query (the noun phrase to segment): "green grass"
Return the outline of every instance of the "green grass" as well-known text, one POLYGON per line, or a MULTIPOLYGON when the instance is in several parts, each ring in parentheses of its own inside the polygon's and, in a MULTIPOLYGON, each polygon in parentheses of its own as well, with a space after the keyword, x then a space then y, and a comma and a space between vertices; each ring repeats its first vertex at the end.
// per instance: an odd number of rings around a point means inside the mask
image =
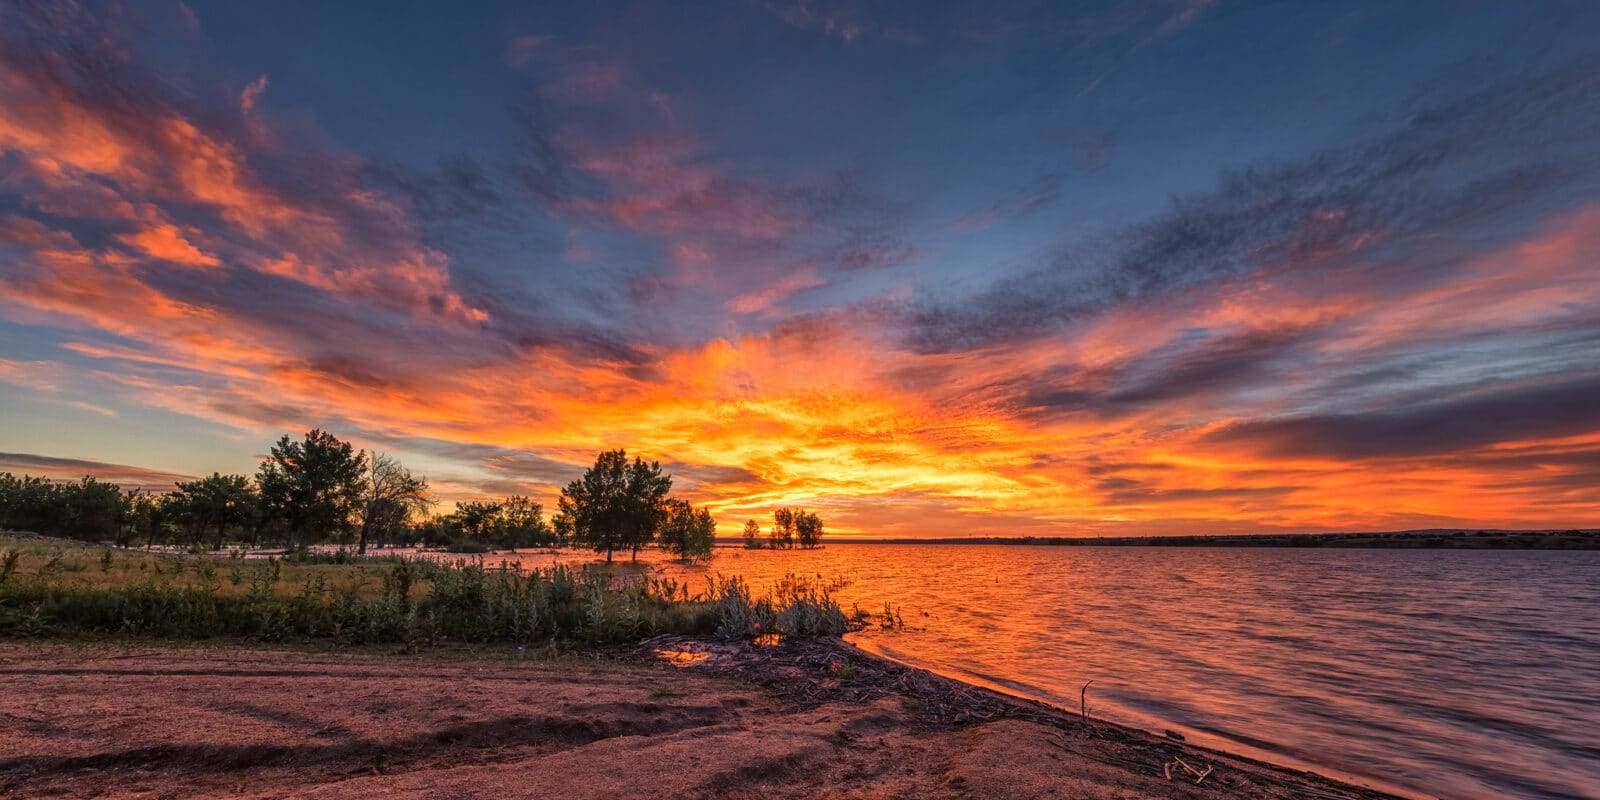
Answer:
POLYGON ((837 636, 850 625, 825 590, 791 578, 760 597, 738 578, 713 580, 698 594, 675 580, 646 577, 620 582, 604 572, 557 567, 526 572, 485 568, 480 561, 409 560, 390 556, 374 558, 246 559, 239 556, 183 555, 112 549, 42 538, 0 536, 0 637, 130 636, 180 640, 231 639, 266 642, 324 640, 339 644, 400 644, 416 649, 444 643, 628 642, 660 634, 715 634, 728 638, 837 636))

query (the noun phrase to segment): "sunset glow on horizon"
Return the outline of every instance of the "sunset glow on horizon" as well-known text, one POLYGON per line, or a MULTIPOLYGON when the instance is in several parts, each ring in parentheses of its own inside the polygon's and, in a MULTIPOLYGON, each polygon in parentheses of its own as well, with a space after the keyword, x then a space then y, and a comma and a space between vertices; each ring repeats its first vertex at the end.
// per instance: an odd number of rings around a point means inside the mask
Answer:
POLYGON ((724 537, 781 505, 819 509, 835 537, 1066 536, 1595 526, 1600 520, 1600 134, 1600 10, 1593 6, 1259 5, 1201 0, 911 10, 850 2, 629 3, 605 12, 500 9, 473 15, 155 0, 128 4, 4 3, 0 56, 0 470, 162 488, 188 475, 248 472, 276 436, 320 427, 425 473, 442 501, 525 493, 547 502, 608 447, 664 462, 684 498, 711 507, 724 537))

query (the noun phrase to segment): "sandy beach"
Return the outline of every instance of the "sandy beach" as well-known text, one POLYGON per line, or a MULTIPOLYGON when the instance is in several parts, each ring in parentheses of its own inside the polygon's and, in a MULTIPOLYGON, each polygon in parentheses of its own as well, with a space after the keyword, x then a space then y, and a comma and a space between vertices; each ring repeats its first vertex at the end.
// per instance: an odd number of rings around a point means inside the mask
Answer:
POLYGON ((835 640, 765 648, 686 639, 663 639, 625 650, 555 656, 507 650, 406 655, 383 652, 7 642, 0 649, 0 796, 80 798, 515 798, 764 797, 917 798, 1376 798, 1388 795, 1201 749, 978 689, 881 660, 835 640), (1198 784, 1177 765, 1169 782, 1164 771, 1177 759, 1209 774, 1198 784))

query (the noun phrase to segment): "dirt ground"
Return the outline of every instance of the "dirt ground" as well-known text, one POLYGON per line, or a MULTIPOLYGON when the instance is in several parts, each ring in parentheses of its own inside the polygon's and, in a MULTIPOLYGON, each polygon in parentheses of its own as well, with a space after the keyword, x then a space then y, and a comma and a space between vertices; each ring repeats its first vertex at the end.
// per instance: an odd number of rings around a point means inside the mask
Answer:
POLYGON ((412 655, 366 652, 0 643, 0 797, 119 798, 564 798, 1104 798, 1376 798, 1376 793, 1216 754, 967 687, 874 659, 835 641, 792 648, 758 648, 676 640, 600 657, 526 657, 514 651, 412 655), (1210 774, 1201 782, 1163 772, 1176 756, 1210 774))

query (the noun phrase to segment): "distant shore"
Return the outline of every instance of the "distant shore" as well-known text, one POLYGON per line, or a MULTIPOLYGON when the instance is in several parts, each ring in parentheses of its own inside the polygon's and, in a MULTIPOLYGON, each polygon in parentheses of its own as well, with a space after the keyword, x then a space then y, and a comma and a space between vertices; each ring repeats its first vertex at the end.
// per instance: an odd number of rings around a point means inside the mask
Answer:
POLYGON ((1316 533, 1294 534, 1248 534, 1122 537, 1041 537, 883 538, 835 539, 838 543, 861 544, 1072 546, 1341 548, 1404 549, 1520 549, 1543 550, 1600 550, 1600 529, 1532 530, 1428 529, 1388 532, 1316 533))
POLYGON ((17 722, 0 728, 0 795, 109 798, 214 796, 327 798, 522 797, 617 798, 693 797, 1012 798, 1076 797, 1084 800, 1313 797, 1322 800, 1377 800, 1391 795, 1204 749, 958 683, 867 655, 836 639, 767 648, 675 636, 608 653, 562 655, 498 648, 399 656, 381 651, 175 645, 144 642, 95 645, 0 641, 0 670, 10 690, 0 697, 0 714, 17 722))

